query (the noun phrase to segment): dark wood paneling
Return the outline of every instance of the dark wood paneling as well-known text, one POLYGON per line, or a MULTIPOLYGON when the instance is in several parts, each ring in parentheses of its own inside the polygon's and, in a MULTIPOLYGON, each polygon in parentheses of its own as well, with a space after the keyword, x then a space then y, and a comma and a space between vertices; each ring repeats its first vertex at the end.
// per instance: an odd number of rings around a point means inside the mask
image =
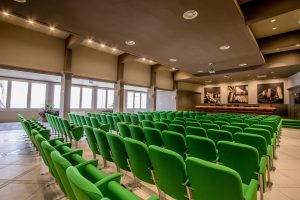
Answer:
POLYGON ((200 104, 201 102, 201 93, 197 93, 188 91, 178 91, 177 94, 177 110, 195 110, 195 106, 200 104))

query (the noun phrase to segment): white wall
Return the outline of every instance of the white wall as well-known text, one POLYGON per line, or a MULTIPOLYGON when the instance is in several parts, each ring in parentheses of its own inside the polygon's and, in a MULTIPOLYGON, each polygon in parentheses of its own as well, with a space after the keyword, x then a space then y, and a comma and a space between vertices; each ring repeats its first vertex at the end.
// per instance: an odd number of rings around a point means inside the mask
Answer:
POLYGON ((176 110, 176 93, 175 91, 157 90, 156 99, 156 111, 161 111, 176 110))
POLYGON ((287 86, 288 89, 291 88, 295 87, 300 86, 300 72, 297 73, 289 77, 287 83, 288 81, 287 86))

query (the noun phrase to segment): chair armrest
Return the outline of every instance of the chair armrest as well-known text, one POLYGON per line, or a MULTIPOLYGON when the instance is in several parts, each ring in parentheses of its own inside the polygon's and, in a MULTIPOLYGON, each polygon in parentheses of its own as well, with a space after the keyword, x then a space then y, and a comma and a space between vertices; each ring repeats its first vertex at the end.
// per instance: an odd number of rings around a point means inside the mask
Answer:
POLYGON ((120 182, 122 175, 121 173, 114 173, 114 174, 107 176, 95 183, 95 186, 101 191, 107 190, 107 185, 110 181, 114 181, 118 183, 120 183, 120 182))
POLYGON ((60 137, 57 138, 55 138, 48 141, 52 146, 54 146, 58 144, 60 144, 56 142, 60 142, 63 143, 64 142, 64 138, 60 137))
POLYGON ((250 184, 248 186, 246 193, 244 195, 244 199, 247 200, 253 200, 257 198, 256 195, 257 197, 257 190, 258 184, 257 180, 251 179, 250 184))
POLYGON ((79 126, 74 127, 76 128, 71 129, 72 134, 73 138, 77 141, 79 141, 83 135, 83 130, 84 132, 83 127, 79 126))
POLYGON ((82 156, 83 152, 83 150, 78 149, 80 150, 76 150, 69 152, 68 152, 62 155, 62 156, 68 160, 71 160, 73 155, 76 154, 80 156, 82 156))
POLYGON ((85 166, 89 165, 90 164, 96 167, 97 169, 98 164, 98 160, 94 159, 96 160, 89 160, 81 163, 75 166, 81 174, 84 170, 85 166))
POLYGON ((71 145, 73 144, 70 143, 61 143, 63 144, 59 144, 53 147, 60 152, 62 152, 62 148, 65 147, 69 147, 71 150, 71 145))

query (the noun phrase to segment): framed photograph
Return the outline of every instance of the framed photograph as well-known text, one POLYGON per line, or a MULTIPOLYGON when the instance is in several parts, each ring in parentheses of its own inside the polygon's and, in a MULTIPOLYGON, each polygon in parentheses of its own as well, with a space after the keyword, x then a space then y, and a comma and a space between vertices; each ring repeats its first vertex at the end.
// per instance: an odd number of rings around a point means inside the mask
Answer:
POLYGON ((282 82, 280 83, 276 83, 262 84, 258 84, 257 89, 257 93, 258 103, 267 104, 273 103, 282 104, 284 103, 284 83, 282 82))
POLYGON ((209 88, 204 88, 204 103, 221 103, 220 92, 220 87, 213 87, 209 88))
POLYGON ((237 85, 235 86, 228 86, 228 103, 248 103, 248 85, 237 85))
POLYGON ((300 93, 295 93, 295 104, 300 104, 300 93))

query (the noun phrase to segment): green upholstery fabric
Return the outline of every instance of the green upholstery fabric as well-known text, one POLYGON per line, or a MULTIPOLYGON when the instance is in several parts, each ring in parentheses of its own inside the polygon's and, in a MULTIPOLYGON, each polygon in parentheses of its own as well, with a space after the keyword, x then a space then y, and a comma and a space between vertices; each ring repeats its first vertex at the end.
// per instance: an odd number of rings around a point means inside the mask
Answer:
POLYGON ((148 120, 143 120, 142 123, 142 127, 145 127, 143 128, 147 127, 151 128, 155 128, 154 123, 152 121, 148 120))
POLYGON ((185 125, 186 125, 187 128, 189 126, 194 127, 201 127, 201 124, 198 122, 187 121, 185 125))
POLYGON ((232 135, 229 131, 221 130, 209 129, 207 132, 207 137, 213 140, 215 143, 216 144, 220 141, 224 140, 227 141, 233 141, 232 135))
POLYGON ((180 155, 170 150, 155 146, 151 145, 149 148, 149 156, 155 172, 155 178, 158 186, 160 190, 174 198, 178 200, 186 200, 186 189, 184 185, 187 179, 187 177, 184 160, 180 155))
POLYGON ((168 124, 167 124, 163 122, 154 122, 154 124, 155 128, 161 131, 161 132, 165 130, 168 130, 168 124))
POLYGON ((137 115, 133 114, 131 116, 130 114, 130 119, 132 124, 135 125, 139 125, 139 120, 137 115))
POLYGON ((132 172, 135 176, 141 180, 151 184, 155 184, 152 178, 150 169, 152 166, 151 167, 151 162, 149 157, 148 148, 144 143, 130 138, 124 138, 125 147, 127 152, 130 163, 130 167, 132 172))
POLYGON ((112 162, 111 154, 110 153, 110 148, 107 139, 106 134, 103 130, 94 128, 93 130, 95 138, 97 143, 98 149, 103 159, 107 161, 111 161, 112 162))
POLYGON ((202 128, 203 128, 207 131, 210 129, 220 129, 220 126, 216 124, 210 123, 202 123, 202 128))
POLYGON ((218 126, 222 128, 222 126, 226 125, 230 125, 229 122, 219 121, 214 121, 214 124, 220 125, 218 126))
POLYGON ((225 125, 221 127, 221 130, 225 130, 228 131, 233 135, 238 132, 243 132, 243 129, 241 127, 229 125, 225 125))
POLYGON ((185 122, 181 120, 173 120, 172 119, 171 124, 175 124, 185 126, 185 122))
POLYGON ((102 123, 107 124, 108 124, 106 117, 106 115, 104 114, 100 114, 101 119, 102 123))
POLYGON ((123 138, 127 137, 131 137, 131 135, 129 127, 127 123, 125 122, 120 122, 116 125, 118 126, 119 133, 123 138))
POLYGON ((146 127, 147 128, 143 128, 143 130, 148 147, 150 145, 163 146, 162 134, 161 133, 158 129, 146 127))
POLYGON ((184 136, 186 135, 186 131, 184 126, 182 125, 176 124, 172 124, 172 123, 168 125, 169 132, 170 131, 171 131, 179 133, 183 135, 184 136))
POLYGON ((243 123, 244 122, 243 119, 239 118, 231 118, 230 121, 230 123, 243 123))
POLYGON ((119 117, 117 116, 112 116, 114 129, 115 130, 119 132, 118 125, 118 123, 121 123, 121 121, 119 117))
POLYGON ((245 119, 244 122, 245 123, 249 125, 250 126, 254 124, 259 124, 259 120, 249 119, 245 119))
POLYGON ((171 131, 163 131, 162 133, 162 137, 164 144, 165 148, 166 148, 175 152, 179 154, 184 158, 186 157, 187 148, 186 146, 185 139, 183 135, 179 133, 171 131))
POLYGON ((171 120, 166 119, 162 118, 161 117, 160 121, 167 124, 171 124, 171 120))
POLYGON ((234 122, 230 124, 233 126, 236 126, 242 128, 244 130, 246 130, 244 129, 249 127, 249 125, 245 123, 234 122))
POLYGON ((86 139, 89 146, 93 154, 93 157, 96 158, 96 154, 100 154, 100 153, 97 147, 97 143, 93 130, 93 128, 89 126, 84 125, 84 130, 86 134, 86 139))
POLYGON ((186 161, 187 173, 189 177, 189 181, 190 185, 193 189, 192 194, 193 199, 218 200, 257 200, 257 181, 252 179, 248 185, 242 184, 241 178, 239 174, 235 171, 225 166, 220 165, 202 160, 197 158, 189 157, 186 161))
POLYGON ((212 162, 217 160, 217 152, 215 143, 211 139, 193 135, 189 135, 187 136, 186 137, 186 141, 187 147, 189 154, 189 156, 199 158, 207 161, 211 161, 212 162))
POLYGON ((129 125, 129 127, 130 133, 132 138, 139 141, 144 142, 146 141, 143 130, 140 126, 134 125, 129 125))
POLYGON ((207 137, 206 130, 200 127, 194 127, 188 126, 187 125, 186 130, 187 135, 194 135, 203 137, 207 137))

